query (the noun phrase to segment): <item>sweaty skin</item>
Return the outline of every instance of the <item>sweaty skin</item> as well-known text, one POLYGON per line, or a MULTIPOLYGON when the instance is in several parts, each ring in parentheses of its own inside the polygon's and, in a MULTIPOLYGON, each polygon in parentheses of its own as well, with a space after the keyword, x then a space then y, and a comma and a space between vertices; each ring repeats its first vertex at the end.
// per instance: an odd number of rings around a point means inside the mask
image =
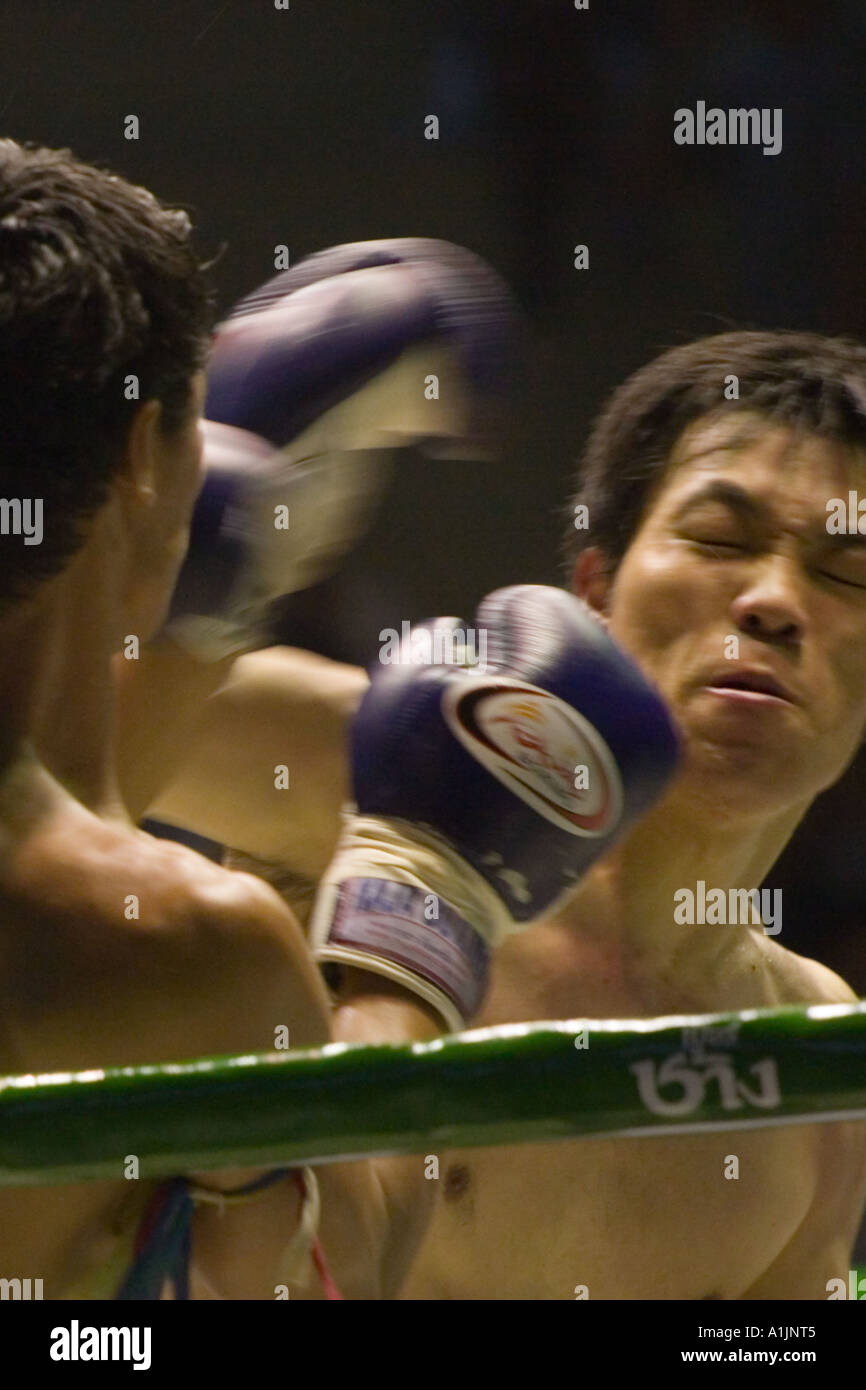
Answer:
MULTIPOLYGON (((863 482, 863 463, 830 442, 791 434, 741 412, 731 420, 703 419, 684 434, 613 581, 598 550, 585 551, 575 569, 574 589, 605 616, 611 632, 656 681, 682 728, 684 768, 661 803, 593 870, 555 915, 511 940, 496 955, 480 1025, 546 1018, 631 1018, 813 1002, 853 1002, 853 991, 826 967, 793 954, 757 927, 676 924, 673 894, 702 880, 715 887, 754 888, 764 880, 813 799, 849 766, 866 728, 866 551, 826 534, 826 501, 863 482), (769 672, 786 688, 786 700, 722 694, 726 673, 749 668, 769 672)), ((407 1298, 486 1299, 825 1298, 828 1279, 846 1276, 866 1189, 866 1123, 785 1126, 665 1139, 574 1141, 443 1154, 436 1212, 402 1295, 407 1298), (731 1154, 739 1158, 739 1179, 724 1177, 731 1154)), ((338 805, 347 790, 342 734, 366 681, 364 674, 282 649, 242 659, 202 713, 186 764, 150 810, 314 880, 322 871, 338 834, 338 805), (297 760, 299 780, 278 804, 245 769, 297 760)))

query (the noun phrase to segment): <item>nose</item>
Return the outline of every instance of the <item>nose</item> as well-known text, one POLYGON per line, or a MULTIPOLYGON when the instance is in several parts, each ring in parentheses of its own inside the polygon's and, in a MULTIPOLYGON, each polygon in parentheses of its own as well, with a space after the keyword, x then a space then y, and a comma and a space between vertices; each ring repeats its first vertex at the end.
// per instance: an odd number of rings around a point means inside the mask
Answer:
POLYGON ((794 646, 801 643, 807 621, 800 594, 794 562, 779 555, 765 558, 732 602, 731 611, 740 631, 751 636, 794 646))

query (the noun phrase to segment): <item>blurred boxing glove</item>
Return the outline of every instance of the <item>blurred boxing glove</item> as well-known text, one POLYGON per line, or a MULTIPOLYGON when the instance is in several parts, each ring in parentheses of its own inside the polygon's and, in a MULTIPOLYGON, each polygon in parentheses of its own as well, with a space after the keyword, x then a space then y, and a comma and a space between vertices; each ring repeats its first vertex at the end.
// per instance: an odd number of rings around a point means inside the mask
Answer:
POLYGON ((438 1009, 451 1029, 461 1028, 475 1013, 483 997, 490 951, 512 931, 546 913, 650 806, 675 770, 678 745, 673 723, 659 695, 582 601, 559 589, 524 584, 499 590, 482 601, 469 646, 475 664, 466 661, 466 630, 453 618, 414 630, 395 664, 378 666, 350 730, 355 805, 316 898, 310 941, 318 960, 352 964, 398 981, 438 1009))
POLYGON ((168 628, 170 635, 202 656, 219 656, 266 639, 260 633, 271 601, 324 579, 367 526, 387 476, 388 453, 411 442, 433 456, 488 457, 494 446, 518 361, 519 319, 506 286, 486 263, 465 249, 428 238, 357 242, 318 253, 276 276, 240 303, 216 332, 209 369, 204 428, 206 474, 193 519, 188 553, 175 590, 168 628))

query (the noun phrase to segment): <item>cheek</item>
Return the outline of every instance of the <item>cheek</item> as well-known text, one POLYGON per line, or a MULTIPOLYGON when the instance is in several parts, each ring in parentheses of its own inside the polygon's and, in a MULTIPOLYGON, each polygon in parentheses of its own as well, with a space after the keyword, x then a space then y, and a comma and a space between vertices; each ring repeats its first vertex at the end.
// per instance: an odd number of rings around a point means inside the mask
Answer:
POLYGON ((630 648, 636 651, 666 648, 686 631, 704 620, 710 595, 702 593, 686 560, 654 546, 631 551, 620 567, 613 590, 610 611, 611 631, 630 648))
POLYGON ((196 426, 188 435, 178 460, 179 500, 182 515, 180 519, 184 522, 188 521, 196 498, 203 484, 205 471, 203 449, 203 437, 200 427, 196 426))
POLYGON ((158 544, 165 553, 173 557, 185 551, 189 541, 189 533, 197 497, 202 484, 201 461, 201 452, 197 435, 191 431, 182 441, 178 440, 170 461, 170 481, 164 492, 159 521, 160 538, 158 544))

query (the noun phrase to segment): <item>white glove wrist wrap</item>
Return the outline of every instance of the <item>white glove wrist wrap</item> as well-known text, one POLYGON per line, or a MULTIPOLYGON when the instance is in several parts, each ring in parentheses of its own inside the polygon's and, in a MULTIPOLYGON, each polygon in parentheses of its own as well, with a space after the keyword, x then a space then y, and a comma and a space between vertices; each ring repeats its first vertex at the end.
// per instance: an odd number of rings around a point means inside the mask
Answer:
POLYGON ((334 857, 320 884, 310 926, 311 945, 317 960, 351 964, 398 981, 438 1010, 451 1030, 460 1030, 478 1009, 486 985, 489 951, 515 928, 500 898, 480 875, 432 830, 400 819, 349 814, 334 857))

